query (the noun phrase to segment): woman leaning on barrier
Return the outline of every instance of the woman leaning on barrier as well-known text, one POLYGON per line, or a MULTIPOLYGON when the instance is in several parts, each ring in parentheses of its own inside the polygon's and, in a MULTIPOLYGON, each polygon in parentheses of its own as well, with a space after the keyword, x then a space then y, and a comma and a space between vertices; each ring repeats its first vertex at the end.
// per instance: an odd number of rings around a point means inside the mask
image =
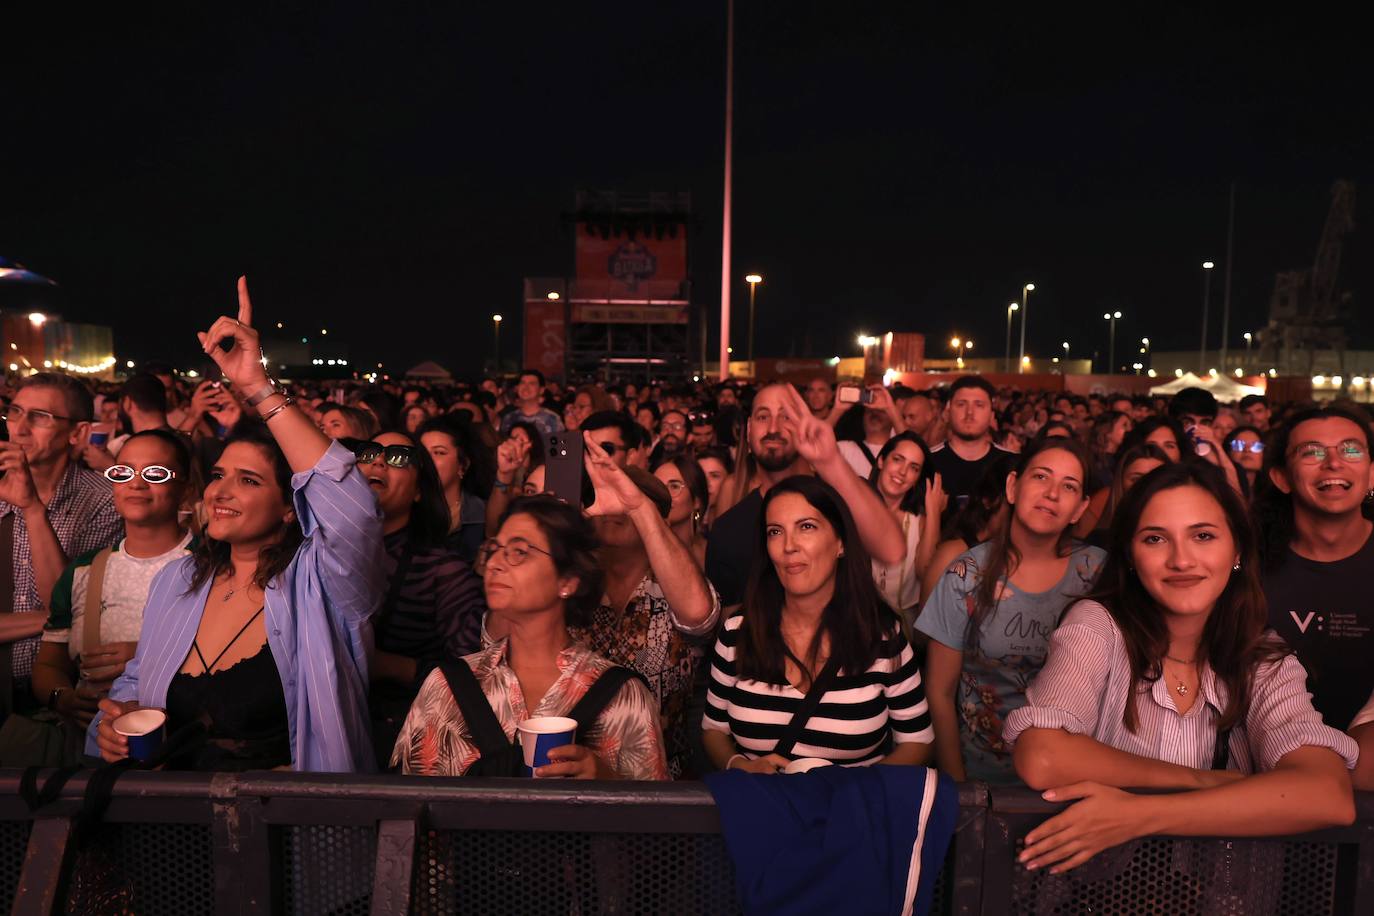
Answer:
POLYGON ((1128 493, 1114 518, 1110 553, 1095 596, 1072 606, 1053 636, 1047 663, 1028 691, 1026 706, 1009 716, 1004 737, 1013 744, 1017 773, 1050 801, 1078 801, 1028 834, 1020 860, 1031 870, 1048 866, 1056 873, 1078 866, 1103 849, 1149 834, 1245 836, 1281 835, 1351 823, 1355 815, 1348 769, 1356 764, 1356 742, 1324 724, 1310 702, 1303 667, 1267 625, 1255 538, 1239 496, 1214 467, 1187 461, 1153 470, 1128 493), (1132 795, 1116 787, 1193 790, 1175 794, 1132 795))
POLYGON ((178 765, 209 771, 289 767, 301 771, 368 771, 375 768, 368 732, 366 647, 371 643, 369 618, 383 597, 382 521, 375 499, 345 446, 330 441, 266 375, 244 278, 239 278, 239 318, 220 317, 200 338, 203 348, 264 423, 231 437, 212 471, 203 496, 209 520, 197 552, 159 572, 149 592, 137 653, 100 707, 96 739, 105 761, 126 757, 128 742, 112 728, 116 718, 138 706, 166 709, 169 734, 200 722, 205 728, 205 742, 191 744, 178 765))

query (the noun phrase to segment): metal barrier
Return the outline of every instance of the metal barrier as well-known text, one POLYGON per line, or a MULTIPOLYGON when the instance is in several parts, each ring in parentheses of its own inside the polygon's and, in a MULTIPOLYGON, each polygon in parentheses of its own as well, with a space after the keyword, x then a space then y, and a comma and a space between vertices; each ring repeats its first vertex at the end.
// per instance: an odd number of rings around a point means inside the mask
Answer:
MULTIPOLYGON (((596 913, 738 913, 733 872, 711 796, 701 783, 656 784, 364 777, 284 773, 216 774, 129 772, 119 781, 103 824, 92 842, 78 845, 71 836, 88 776, 74 776, 55 802, 32 815, 18 796, 18 771, 0 771, 0 895, 17 915, 61 912, 70 899, 113 898, 139 914, 596 913)), ((961 817, 936 891, 935 914, 1268 914, 1374 914, 1374 794, 1357 797, 1360 818, 1354 826, 1289 838, 1246 840, 1152 838, 1125 845, 1062 877, 1028 873, 1014 863, 1019 839, 1058 807, 1026 789, 1004 790, 971 783, 960 787, 961 817)))

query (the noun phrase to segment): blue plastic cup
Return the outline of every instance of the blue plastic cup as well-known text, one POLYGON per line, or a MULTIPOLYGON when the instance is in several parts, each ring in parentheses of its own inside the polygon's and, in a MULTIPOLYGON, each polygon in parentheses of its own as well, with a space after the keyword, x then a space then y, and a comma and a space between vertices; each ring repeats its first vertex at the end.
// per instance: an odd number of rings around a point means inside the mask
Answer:
POLYGON ((574 743, 576 722, 573 718, 549 716, 522 720, 517 729, 524 758, 525 775, 534 777, 534 769, 551 763, 548 756, 549 750, 574 743))
POLYGON ((89 435, 89 444, 98 447, 102 447, 106 445, 109 439, 110 434, 107 432, 98 432, 92 431, 89 435))
POLYGON ((166 727, 166 714, 163 710, 152 708, 138 708, 120 716, 112 722, 114 731, 127 739, 130 759, 141 762, 152 759, 160 748, 165 737, 166 727))

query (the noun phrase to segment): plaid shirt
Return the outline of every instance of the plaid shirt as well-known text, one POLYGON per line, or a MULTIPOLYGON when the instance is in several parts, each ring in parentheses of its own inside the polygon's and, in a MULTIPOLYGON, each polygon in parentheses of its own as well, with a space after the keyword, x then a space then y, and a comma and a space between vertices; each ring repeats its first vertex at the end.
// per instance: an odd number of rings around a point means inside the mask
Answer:
MULTIPOLYGON (((123 534, 123 519, 116 513, 112 499, 112 485, 100 474, 71 461, 47 507, 48 519, 66 556, 70 558, 115 544, 123 534)), ((23 515, 14 505, 0 499, 0 516, 14 512, 14 612, 41 610, 47 606, 49 596, 39 596, 32 560, 29 538, 23 515)), ((40 641, 38 636, 14 643, 12 671, 15 679, 26 679, 30 676, 40 641)))

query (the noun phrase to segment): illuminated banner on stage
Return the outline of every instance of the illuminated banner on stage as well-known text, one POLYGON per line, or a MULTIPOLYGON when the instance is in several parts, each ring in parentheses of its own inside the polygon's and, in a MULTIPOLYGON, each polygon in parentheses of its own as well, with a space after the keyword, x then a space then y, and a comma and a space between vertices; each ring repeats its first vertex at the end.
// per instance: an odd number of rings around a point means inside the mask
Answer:
POLYGON ((632 299, 680 299, 683 284, 687 277, 687 234, 684 226, 674 234, 643 231, 634 233, 607 231, 604 235, 600 226, 585 223, 578 225, 576 233, 576 272, 577 298, 632 299))
POLYGON ((688 322, 688 308, 679 306, 573 304, 572 321, 579 323, 677 324, 684 324, 688 322))

